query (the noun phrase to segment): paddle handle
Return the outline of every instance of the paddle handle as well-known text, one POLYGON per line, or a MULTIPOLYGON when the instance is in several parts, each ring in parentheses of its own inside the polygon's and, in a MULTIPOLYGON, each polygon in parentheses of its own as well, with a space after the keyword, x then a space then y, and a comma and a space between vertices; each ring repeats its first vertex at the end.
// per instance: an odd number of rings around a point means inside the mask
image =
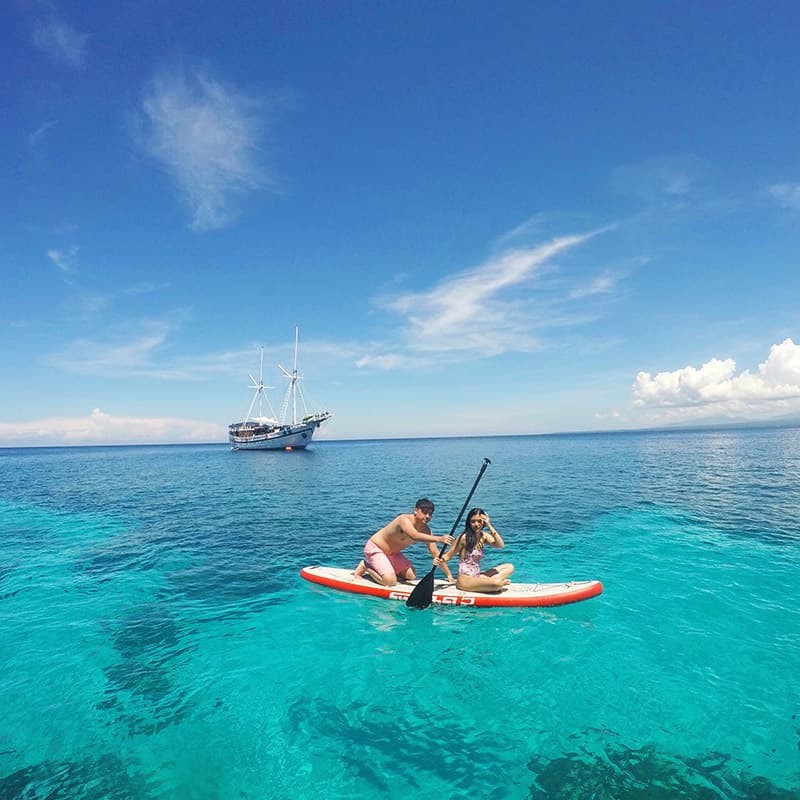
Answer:
MULTIPOLYGON (((450 536, 452 536, 457 528, 464 513, 467 508, 480 481, 487 468, 491 462, 489 458, 484 457, 482 465, 469 493, 450 531, 450 536)), ((440 549, 438 557, 441 558, 445 550, 449 546, 446 542, 440 549)))

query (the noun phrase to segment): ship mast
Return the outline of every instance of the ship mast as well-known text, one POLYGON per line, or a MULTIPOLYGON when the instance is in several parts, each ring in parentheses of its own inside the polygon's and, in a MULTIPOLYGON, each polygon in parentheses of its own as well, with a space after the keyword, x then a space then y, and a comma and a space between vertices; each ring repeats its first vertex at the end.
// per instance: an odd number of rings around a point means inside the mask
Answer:
POLYGON ((273 419, 275 418, 275 413, 265 389, 273 388, 263 384, 263 347, 260 348, 260 363, 259 376, 258 381, 251 373, 249 376, 251 383, 250 388, 256 390, 244 421, 248 421, 252 419, 251 415, 256 401, 258 400, 259 419, 264 420, 264 399, 266 401, 273 419))
POLYGON ((297 373, 298 346, 299 336, 299 326, 295 326, 295 333, 294 360, 293 370, 290 374, 282 365, 278 364, 279 368, 289 381, 289 384, 283 410, 282 416, 284 419, 290 398, 292 406, 292 425, 297 425, 296 408, 296 395, 300 378, 297 373))

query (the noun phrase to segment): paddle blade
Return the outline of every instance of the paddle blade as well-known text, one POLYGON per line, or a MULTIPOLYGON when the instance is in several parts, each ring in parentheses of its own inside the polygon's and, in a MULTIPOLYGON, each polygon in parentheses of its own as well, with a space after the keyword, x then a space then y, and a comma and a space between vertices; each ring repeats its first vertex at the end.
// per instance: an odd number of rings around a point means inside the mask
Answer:
POLYGON ((435 566, 429 573, 422 578, 414 588, 406 601, 406 607, 424 609, 431 605, 434 585, 434 579, 436 568, 435 566))

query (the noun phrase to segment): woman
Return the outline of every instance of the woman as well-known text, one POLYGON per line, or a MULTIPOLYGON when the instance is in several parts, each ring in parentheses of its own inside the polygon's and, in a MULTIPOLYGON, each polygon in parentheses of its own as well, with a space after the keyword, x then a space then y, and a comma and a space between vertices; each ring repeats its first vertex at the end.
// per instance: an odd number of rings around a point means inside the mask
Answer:
POLYGON ((481 571, 480 564, 486 545, 499 549, 505 546, 503 539, 493 526, 487 513, 482 508, 473 508, 468 513, 464 530, 444 555, 436 561, 446 562, 454 555, 459 554, 459 569, 456 585, 461 591, 497 592, 510 582, 509 578, 515 569, 511 563, 506 563, 481 571))

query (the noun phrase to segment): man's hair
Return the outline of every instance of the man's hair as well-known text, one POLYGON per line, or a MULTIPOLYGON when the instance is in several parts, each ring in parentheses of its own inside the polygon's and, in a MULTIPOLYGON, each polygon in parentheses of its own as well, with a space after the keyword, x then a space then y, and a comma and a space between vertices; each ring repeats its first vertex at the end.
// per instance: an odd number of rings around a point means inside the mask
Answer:
POLYGON ((435 508, 434 503, 430 499, 426 498, 422 498, 417 501, 415 507, 419 509, 424 512, 428 512, 433 513, 435 508))

